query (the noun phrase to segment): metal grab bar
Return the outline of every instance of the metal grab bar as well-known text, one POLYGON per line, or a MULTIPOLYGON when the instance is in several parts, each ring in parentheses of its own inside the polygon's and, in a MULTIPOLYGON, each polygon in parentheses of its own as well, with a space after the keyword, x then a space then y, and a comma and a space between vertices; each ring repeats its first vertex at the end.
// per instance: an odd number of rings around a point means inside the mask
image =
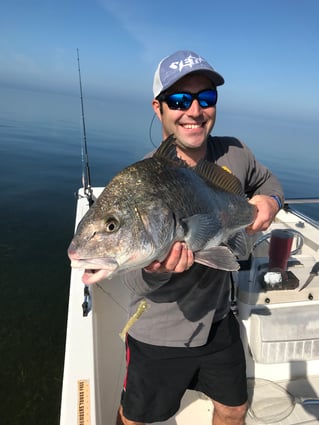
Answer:
POLYGON ((289 204, 285 204, 283 208, 285 211, 290 212, 303 221, 309 224, 314 227, 314 228, 319 229, 319 222, 311 218, 307 215, 290 206, 289 204))
POLYGON ((289 198, 285 200, 285 204, 304 204, 315 203, 319 203, 319 198, 311 197, 306 197, 304 198, 293 198, 289 199, 289 198))

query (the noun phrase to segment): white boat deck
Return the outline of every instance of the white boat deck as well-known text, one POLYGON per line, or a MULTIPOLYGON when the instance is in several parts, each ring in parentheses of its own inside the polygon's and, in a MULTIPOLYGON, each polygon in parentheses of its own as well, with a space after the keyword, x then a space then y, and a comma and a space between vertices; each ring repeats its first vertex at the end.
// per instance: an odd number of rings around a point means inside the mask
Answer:
MULTIPOLYGON (((319 423, 319 404, 301 404, 304 398, 319 398, 319 277, 315 277, 307 289, 300 292, 296 289, 280 291, 264 291, 258 284, 257 276, 267 258, 267 241, 256 249, 252 271, 240 271, 236 276, 238 291, 238 306, 243 340, 246 347, 247 367, 247 375, 256 379, 257 385, 250 394, 252 405, 251 413, 247 418, 247 424, 272 424, 290 425, 319 423), (279 396, 275 387, 264 386, 269 380, 279 384, 279 396), (263 329, 275 329, 274 340, 269 341, 269 335, 263 329), (291 316, 291 335, 286 335, 285 325, 289 322, 291 316), (307 321, 302 328, 298 317, 306 317, 307 321), (277 421, 272 421, 275 412, 277 421)), ((60 425, 114 425, 125 371, 125 348, 119 334, 127 320, 127 309, 128 295, 124 287, 115 279, 90 287, 93 307, 86 318, 82 316, 83 288, 81 277, 82 271, 74 269, 71 275, 70 298, 60 425)), ((306 238, 301 253, 291 259, 291 270, 299 280, 300 286, 305 282, 314 263, 319 260, 319 231, 292 214, 281 211, 278 215, 274 227, 289 227, 301 231, 306 238)), ((212 407, 211 402, 203 394, 188 390, 183 399, 179 412, 169 420, 160 424, 166 425, 211 425, 212 407)), ((87 201, 84 197, 78 201, 77 222, 88 208, 87 201)), ((101 189, 94 189, 94 194, 98 195, 101 189)))

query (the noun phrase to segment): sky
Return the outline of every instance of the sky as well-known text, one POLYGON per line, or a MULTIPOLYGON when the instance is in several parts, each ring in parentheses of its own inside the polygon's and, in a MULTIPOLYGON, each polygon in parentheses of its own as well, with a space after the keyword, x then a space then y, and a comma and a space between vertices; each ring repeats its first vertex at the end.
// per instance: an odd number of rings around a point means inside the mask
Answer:
MULTIPOLYGON (((0 10, 0 87, 78 95, 78 83, 76 49, 80 52, 82 80, 85 96, 103 99, 108 97, 132 104, 145 104, 149 107, 152 97, 152 80, 158 62, 164 57, 180 49, 191 49, 206 58, 225 79, 225 85, 219 89, 219 107, 238 113, 265 114, 291 120, 307 120, 317 125, 319 113, 319 84, 318 80, 319 58, 319 0, 204 0, 197 2, 182 0, 162 0, 158 2, 144 0, 2 0, 0 10)), ((9 106, 4 97, 1 102, 9 106)))

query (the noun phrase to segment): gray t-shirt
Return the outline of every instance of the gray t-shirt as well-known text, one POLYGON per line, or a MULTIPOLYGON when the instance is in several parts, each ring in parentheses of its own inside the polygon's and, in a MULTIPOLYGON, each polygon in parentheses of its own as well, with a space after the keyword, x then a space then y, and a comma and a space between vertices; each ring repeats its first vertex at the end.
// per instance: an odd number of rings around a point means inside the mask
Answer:
MULTIPOLYGON (((182 273, 149 273, 141 270, 128 273, 122 276, 123 282, 131 291, 130 316, 135 313, 141 300, 145 299, 148 308, 131 327, 129 334, 134 338, 142 342, 154 345, 177 347, 192 347, 204 345, 207 340, 212 323, 219 321, 228 314, 230 306, 229 300, 230 276, 229 272, 214 269, 195 263, 190 269, 182 273)), ((284 201, 282 188, 276 177, 264 166, 257 161, 249 148, 237 139, 229 137, 209 137, 206 159, 223 167, 237 176, 249 198, 256 194, 275 195, 284 201)))

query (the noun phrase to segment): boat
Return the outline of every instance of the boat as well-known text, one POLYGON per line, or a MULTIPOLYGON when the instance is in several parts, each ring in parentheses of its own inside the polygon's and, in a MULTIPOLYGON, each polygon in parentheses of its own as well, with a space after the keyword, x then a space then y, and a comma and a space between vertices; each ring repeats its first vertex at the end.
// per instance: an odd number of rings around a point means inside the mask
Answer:
MULTIPOLYGON (((289 200, 279 212, 267 232, 261 232, 255 242, 252 254, 247 258, 240 261, 241 269, 233 274, 232 307, 239 322, 245 351, 247 366, 249 408, 246 424, 314 424, 319 422, 319 277, 318 273, 319 251, 319 224, 293 206, 310 200, 289 200), (270 236, 275 229, 292 231, 297 235, 288 260, 287 277, 280 282, 267 282, 265 277, 268 273, 270 236)), ((119 335, 127 322, 128 293, 117 277, 88 287, 81 282, 82 269, 72 269, 71 274, 65 357, 60 419, 60 425, 115 425, 125 371, 125 345, 119 335)), ((175 416, 160 424, 169 425, 212 425, 213 404, 203 393, 187 390, 175 416)), ((75 227, 89 207, 89 203, 84 189, 79 189, 75 227)), ((92 188, 93 197, 98 197, 103 188, 92 188)), ((311 199, 312 203, 318 203, 319 199, 311 199)))

